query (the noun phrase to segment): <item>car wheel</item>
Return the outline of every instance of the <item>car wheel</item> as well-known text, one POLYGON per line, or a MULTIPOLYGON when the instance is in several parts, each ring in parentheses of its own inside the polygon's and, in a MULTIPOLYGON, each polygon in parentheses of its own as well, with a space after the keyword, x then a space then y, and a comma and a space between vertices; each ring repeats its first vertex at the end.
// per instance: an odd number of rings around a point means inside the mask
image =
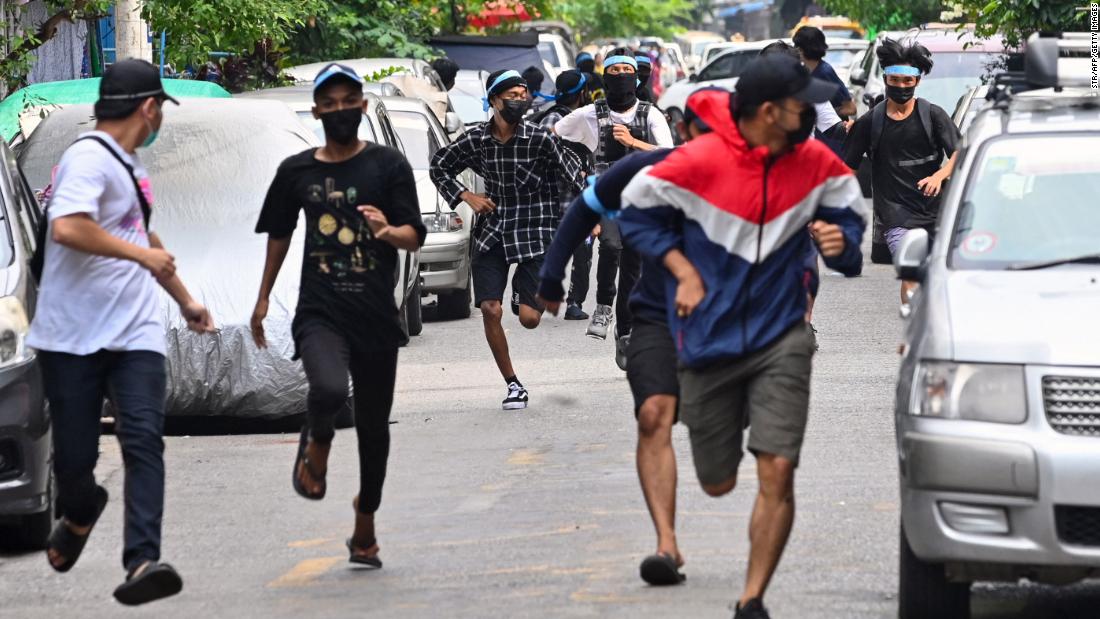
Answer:
POLYGON ((957 583, 948 581, 943 564, 924 562, 914 554, 908 543, 903 526, 899 531, 900 543, 899 589, 899 619, 921 619, 931 617, 947 617, 965 619, 970 618, 970 583, 957 583))
POLYGON ((421 281, 418 273, 414 275, 415 279, 412 288, 406 301, 405 308, 407 331, 408 335, 413 336, 420 335, 423 329, 421 294, 421 281))
POLYGON ((447 320, 465 319, 471 317, 472 283, 468 277, 467 285, 464 289, 438 294, 437 314, 440 319, 447 320))
POLYGON ((668 120, 675 146, 681 145, 683 141, 677 129, 677 123, 683 120, 683 113, 678 108, 672 107, 667 112, 668 120))

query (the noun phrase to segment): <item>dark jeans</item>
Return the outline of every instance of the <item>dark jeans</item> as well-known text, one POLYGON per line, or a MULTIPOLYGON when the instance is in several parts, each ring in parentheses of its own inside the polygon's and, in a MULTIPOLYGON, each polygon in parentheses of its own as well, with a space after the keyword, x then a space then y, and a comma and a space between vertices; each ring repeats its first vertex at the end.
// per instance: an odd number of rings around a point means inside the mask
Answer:
POLYGON ((398 349, 354 350, 348 339, 320 321, 302 324, 297 337, 297 346, 309 382, 308 419, 311 437, 321 443, 331 443, 335 434, 335 418, 347 401, 349 371, 354 391, 354 413, 358 444, 360 472, 359 513, 374 513, 380 505, 390 445, 389 420, 393 400, 398 349))
MULTIPOLYGON (((605 218, 601 222, 601 233, 599 237, 599 259, 597 267, 597 305, 612 305, 616 297, 616 278, 619 269, 620 255, 623 246, 617 224, 605 218)), ((590 285, 589 281, 593 251, 591 245, 582 243, 574 252, 571 276, 571 285, 568 297, 568 303, 582 305, 586 299, 590 285)))
POLYGON ((165 479, 163 431, 167 376, 164 355, 149 351, 113 352, 102 350, 89 356, 40 351, 39 359, 53 423, 54 467, 57 483, 59 514, 75 524, 85 526, 94 521, 96 506, 94 470, 99 452, 100 421, 105 397, 110 397, 116 412, 115 433, 120 443, 125 469, 124 496, 125 516, 123 564, 129 571, 148 560, 159 561, 165 479))
POLYGON ((619 293, 617 298, 615 311, 616 321, 616 334, 620 337, 631 333, 633 320, 633 315, 630 308, 629 299, 641 273, 641 256, 633 249, 626 247, 621 250, 619 268, 619 293))

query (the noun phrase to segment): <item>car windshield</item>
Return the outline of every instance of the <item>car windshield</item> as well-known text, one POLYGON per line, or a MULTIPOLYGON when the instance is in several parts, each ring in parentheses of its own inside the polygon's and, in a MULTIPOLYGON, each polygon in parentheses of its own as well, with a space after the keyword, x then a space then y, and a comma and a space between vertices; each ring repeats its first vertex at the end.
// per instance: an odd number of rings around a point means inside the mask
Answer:
POLYGON ((982 84, 982 76, 991 73, 990 69, 998 66, 1003 60, 1003 55, 983 52, 938 52, 933 54, 934 67, 931 73, 922 78, 916 92, 918 97, 924 98, 946 110, 953 110, 960 97, 970 88, 982 84))
POLYGON ((961 269, 999 269, 1031 263, 1067 259, 1100 252, 1100 206, 1095 198, 1100 192, 1100 160, 1086 155, 1100 150, 1100 137, 1079 135, 1047 136, 1001 138, 987 146, 973 168, 977 175, 970 183, 958 216, 950 248, 951 267, 961 269))
POLYGON ((431 130, 428 119, 422 113, 414 112, 389 110, 389 114, 395 130, 405 147, 406 156, 411 167, 416 170, 426 170, 430 168, 430 162, 435 153, 436 147, 434 142, 429 134, 431 130))
POLYGON ((824 60, 835 68, 847 69, 851 64, 856 54, 854 50, 838 49, 833 49, 826 52, 824 60))
MULTIPOLYGON (((299 118, 317 137, 322 143, 326 140, 322 122, 312 116, 312 112, 308 111, 296 112, 299 118)), ((366 141, 378 143, 378 139, 369 116, 364 116, 363 121, 360 125, 359 132, 359 138, 366 141)))
POLYGON ((554 44, 548 41, 544 41, 538 43, 538 49, 541 57, 555 68, 560 66, 560 64, 554 44))

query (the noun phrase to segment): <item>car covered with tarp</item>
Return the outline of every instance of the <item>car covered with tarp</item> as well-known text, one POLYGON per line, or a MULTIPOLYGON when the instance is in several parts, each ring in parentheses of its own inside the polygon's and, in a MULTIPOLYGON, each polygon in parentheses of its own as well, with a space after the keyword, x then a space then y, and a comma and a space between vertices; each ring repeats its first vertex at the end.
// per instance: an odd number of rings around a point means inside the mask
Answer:
MULTIPOLYGON (((250 323, 265 261, 267 237, 253 232, 266 194, 281 161, 319 143, 315 137, 282 102, 232 99, 194 99, 167 108, 157 142, 139 153, 150 175, 154 197, 151 224, 174 255, 178 272, 194 297, 209 308, 219 329, 213 335, 189 332, 174 302, 162 290, 160 298, 166 330, 169 416, 230 416, 246 418, 278 418, 304 412, 308 387, 301 364, 295 360, 290 326, 297 302, 305 234, 298 229, 270 299, 270 308, 265 324, 269 348, 258 349, 251 338, 250 323)), ((18 158, 33 189, 45 188, 64 150, 81 134, 94 128, 91 105, 69 105, 51 114, 27 140, 18 158)))
MULTIPOLYGON (((101 78, 80 79, 33 84, 18 90, 0 101, 0 136, 6 143, 12 143, 16 138, 29 136, 38 123, 55 109, 63 105, 82 104, 93 104, 98 98, 101 78)), ((163 83, 166 93, 178 99, 187 98, 229 98, 232 94, 213 82, 173 79, 164 79, 163 83)))

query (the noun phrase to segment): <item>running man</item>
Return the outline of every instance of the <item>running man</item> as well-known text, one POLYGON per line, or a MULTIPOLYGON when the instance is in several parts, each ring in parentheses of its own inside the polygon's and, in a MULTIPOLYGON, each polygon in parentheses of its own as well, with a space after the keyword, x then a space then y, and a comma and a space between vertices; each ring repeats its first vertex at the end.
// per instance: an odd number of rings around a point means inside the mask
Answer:
POLYGON ((268 234, 267 256, 251 325, 254 341, 260 349, 267 346, 263 323, 269 308, 270 293, 290 247, 300 210, 305 212, 305 244, 298 305, 290 328, 309 383, 307 422, 302 429, 292 472, 292 488, 305 499, 318 500, 325 498, 328 457, 335 434, 335 417, 347 403, 349 371, 354 390, 354 412, 360 472, 360 490, 353 503, 356 517, 353 535, 347 542, 350 562, 380 569, 374 518, 380 504, 390 445, 389 419, 393 398, 399 345, 404 339, 393 294, 398 249, 415 252, 426 239, 410 164, 398 150, 360 140, 358 130, 368 103, 363 98, 363 81, 351 68, 333 63, 321 70, 314 81, 313 115, 323 123, 326 145, 290 157, 281 164, 270 187, 255 232, 268 234))
POLYGON ((813 338, 805 319, 804 257, 811 238, 804 233, 808 225, 828 267, 850 274, 859 266, 865 207, 855 178, 843 163, 818 141, 807 141, 814 127, 814 104, 829 100, 833 86, 811 77, 802 63, 781 53, 756 59, 739 78, 735 94, 706 93, 712 104, 699 107, 699 116, 713 131, 683 146, 630 182, 623 194, 624 209, 619 221, 627 242, 652 259, 661 261, 676 280, 675 296, 665 309, 682 368, 679 375, 681 419, 688 428, 697 476, 706 494, 719 498, 736 487, 745 428, 751 425, 747 447, 756 456, 759 486, 750 526, 751 547, 745 588, 737 605, 737 619, 768 618, 762 599, 784 549, 794 518, 794 475, 807 422, 813 338))
POLYGON ((523 119, 531 102, 527 84, 516 70, 492 72, 487 81, 485 106, 493 109, 493 119, 471 129, 453 143, 439 150, 432 159, 430 177, 452 208, 464 200, 479 215, 474 229, 475 249, 472 265, 476 305, 481 309, 487 342, 508 390, 502 405, 506 411, 527 408, 529 396, 513 367, 502 319, 502 304, 510 270, 513 264, 511 308, 526 329, 535 329, 540 324, 543 308, 536 298, 539 270, 560 218, 559 179, 571 183, 579 192, 583 176, 583 165, 579 158, 549 132, 523 119), (457 180, 457 175, 469 168, 485 180, 486 195, 475 194, 457 180))
MULTIPOLYGON (((678 389, 676 349, 667 325, 665 283, 670 274, 659 262, 643 257, 640 277, 629 299, 635 322, 627 352, 627 374, 634 399, 634 410, 638 426, 637 469, 644 496, 657 533, 657 550, 640 565, 640 577, 652 586, 677 584, 685 580, 679 569, 685 564, 676 542, 675 517, 677 471, 671 436, 676 419, 678 389)), ((564 294, 562 283, 571 248, 604 216, 618 216, 622 189, 644 168, 664 160, 672 149, 657 150, 629 155, 596 180, 574 203, 566 213, 542 270, 539 293, 548 310, 557 315, 564 294)), ((714 104, 706 98, 713 89, 701 89, 688 98, 683 120, 676 127, 685 143, 710 131, 696 115, 696 105, 714 104)))
MULTIPOLYGON (((892 255, 896 253, 899 243, 909 230, 922 228, 933 238, 940 207, 940 196, 943 184, 952 175, 961 134, 945 110, 924 99, 914 97, 922 76, 931 72, 933 65, 930 51, 918 43, 903 44, 886 38, 876 52, 879 62, 884 68, 886 99, 857 120, 851 128, 844 146, 844 160, 854 171, 866 153, 871 160, 874 211, 882 221, 887 244, 892 255)), ((907 317, 910 311, 909 301, 918 283, 902 281, 900 314, 907 317)))
POLYGON ((127 578, 113 593, 121 604, 138 605, 173 595, 182 590, 182 579, 170 564, 160 562, 165 477, 163 433, 167 384, 165 330, 157 283, 175 300, 189 329, 201 333, 215 330, 209 312, 189 294, 176 272, 174 260, 150 226, 153 199, 149 179, 136 150, 153 144, 163 123, 165 102, 179 103, 164 92, 157 68, 143 60, 127 59, 114 64, 104 73, 95 109, 96 129, 79 137, 65 152, 58 167, 54 191, 47 206, 48 232, 39 241, 40 252, 45 250, 37 310, 25 344, 36 349, 52 420, 53 452, 59 520, 48 541, 47 557, 52 569, 66 573, 75 565, 109 498, 106 489, 96 484, 94 471, 99 453, 100 426, 104 400, 108 396, 115 407, 116 431, 125 464, 124 498, 125 508, 123 564, 127 578))
MULTIPOLYGON (((615 48, 604 61, 604 79, 605 97, 568 115, 555 125, 554 131, 565 140, 580 143, 594 153, 596 175, 604 172, 614 163, 633 151, 651 151, 657 148, 671 148, 673 144, 670 128, 664 116, 649 103, 638 99, 638 63, 633 52, 625 48, 615 48)), ((600 222, 600 246, 597 270, 597 304, 586 334, 597 339, 606 339, 612 320, 612 305, 617 297, 616 276, 621 290, 614 312, 618 321, 616 332, 616 357, 621 368, 625 369, 625 351, 631 328, 631 320, 628 298, 640 271, 640 260, 633 250, 623 251, 618 226, 608 218, 600 222)))

